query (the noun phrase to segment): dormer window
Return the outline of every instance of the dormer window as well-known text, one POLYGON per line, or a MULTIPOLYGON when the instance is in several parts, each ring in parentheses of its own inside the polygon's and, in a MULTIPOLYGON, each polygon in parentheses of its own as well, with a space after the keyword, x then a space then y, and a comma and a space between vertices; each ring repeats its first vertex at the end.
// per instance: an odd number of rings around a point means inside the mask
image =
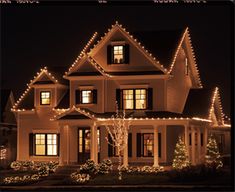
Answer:
POLYGON ((129 45, 124 42, 112 42, 110 46, 109 44, 107 47, 107 64, 129 64, 129 45))
POLYGON ((92 94, 92 90, 82 90, 81 93, 81 103, 84 104, 88 104, 93 102, 92 99, 93 101, 92 94))
POLYGON ((40 105, 50 105, 51 103, 51 92, 49 91, 43 91, 41 92, 40 93, 40 105))

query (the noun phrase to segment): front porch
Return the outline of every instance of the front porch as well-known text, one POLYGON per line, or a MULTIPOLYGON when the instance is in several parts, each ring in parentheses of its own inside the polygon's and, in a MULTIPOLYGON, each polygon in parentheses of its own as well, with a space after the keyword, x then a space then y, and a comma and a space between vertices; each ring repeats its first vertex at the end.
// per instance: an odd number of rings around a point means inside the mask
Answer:
MULTIPOLYGON (((123 165, 127 166, 131 164, 143 164, 156 166, 163 165, 171 165, 174 154, 175 145, 178 139, 178 135, 182 137, 187 147, 190 161, 192 165, 195 165, 203 162, 205 157, 208 132, 207 128, 208 126, 208 121, 201 119, 177 118, 132 118, 129 133, 131 133, 131 149, 129 146, 124 149, 123 154, 123 165), (143 134, 148 133, 153 135, 152 146, 152 155, 149 157, 138 155, 138 141, 137 134, 143 134), (159 139, 159 133, 161 136, 159 139), (130 149, 131 151, 131 157, 130 154, 130 149)), ((109 136, 104 125, 111 125, 112 121, 111 119, 103 119, 85 119, 61 120, 59 121, 61 138, 60 151, 60 158, 59 156, 60 165, 79 164, 84 163, 79 160, 79 151, 81 151, 81 146, 79 142, 78 131, 84 129, 89 130, 89 138, 87 150, 88 154, 87 158, 91 159, 96 163, 105 159, 111 159, 114 163, 117 159, 117 157, 113 157, 108 154, 109 147, 106 138, 109 136)), ((140 153, 143 154, 144 150, 142 145, 140 153)), ((141 142, 143 143, 143 138, 141 142)))

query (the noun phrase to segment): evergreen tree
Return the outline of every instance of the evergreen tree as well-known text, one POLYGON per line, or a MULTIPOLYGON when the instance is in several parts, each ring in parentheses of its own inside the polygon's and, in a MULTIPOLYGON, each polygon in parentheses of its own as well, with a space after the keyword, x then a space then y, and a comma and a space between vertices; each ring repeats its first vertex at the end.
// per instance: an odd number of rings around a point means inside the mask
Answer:
POLYGON ((221 158, 217 144, 215 138, 211 137, 213 136, 211 135, 208 140, 209 140, 207 146, 207 152, 205 157, 206 165, 209 167, 215 167, 217 169, 223 166, 223 164, 221 160, 221 158))
POLYGON ((181 137, 179 137, 179 139, 177 143, 176 142, 176 147, 174 153, 174 157, 172 167, 175 169, 181 169, 185 167, 188 167, 190 164, 189 160, 188 153, 185 143, 183 142, 181 137))

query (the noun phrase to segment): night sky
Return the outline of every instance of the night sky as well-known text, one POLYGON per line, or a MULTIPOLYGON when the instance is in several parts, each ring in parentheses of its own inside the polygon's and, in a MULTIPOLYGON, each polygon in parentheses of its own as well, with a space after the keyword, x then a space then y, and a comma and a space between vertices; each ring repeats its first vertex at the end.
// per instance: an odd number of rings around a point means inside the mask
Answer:
POLYGON ((221 96, 225 114, 230 116, 230 111, 232 63, 232 48, 233 36, 232 13, 233 5, 231 2, 199 4, 172 4, 144 3, 138 4, 134 2, 128 5, 123 3, 118 5, 112 4, 100 4, 96 2, 92 5, 86 5, 79 3, 42 3, 37 4, 17 5, 18 4, 2 5, 1 11, 1 88, 11 88, 17 100, 25 89, 26 85, 41 68, 45 66, 65 66, 69 68, 87 41, 95 31, 102 34, 118 20, 130 32, 148 30, 167 30, 189 27, 190 32, 203 87, 213 87, 218 86, 221 92, 221 96))

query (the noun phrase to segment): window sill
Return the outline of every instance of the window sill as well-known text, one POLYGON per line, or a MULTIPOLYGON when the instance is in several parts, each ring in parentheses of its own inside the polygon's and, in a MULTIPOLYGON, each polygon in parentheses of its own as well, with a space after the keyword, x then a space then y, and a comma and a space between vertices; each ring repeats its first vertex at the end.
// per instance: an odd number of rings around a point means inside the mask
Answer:
POLYGON ((96 104, 93 103, 82 103, 80 104, 76 105, 78 106, 92 106, 96 104))

